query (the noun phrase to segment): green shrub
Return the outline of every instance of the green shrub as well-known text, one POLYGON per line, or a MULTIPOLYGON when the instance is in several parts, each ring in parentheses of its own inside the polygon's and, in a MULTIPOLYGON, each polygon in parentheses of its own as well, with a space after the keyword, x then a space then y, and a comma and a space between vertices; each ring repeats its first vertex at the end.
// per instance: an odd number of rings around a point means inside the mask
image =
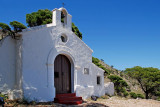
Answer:
POLYGON ((126 97, 130 94, 126 91, 124 92, 123 93, 124 97, 126 97))
POLYGON ((128 85, 127 82, 120 77, 116 75, 111 75, 107 77, 113 82, 115 87, 113 88, 115 88, 115 92, 119 95, 121 96, 123 92, 123 96, 125 92, 125 96, 126 94, 127 96, 126 89, 128 85))
POLYGON ((137 98, 137 94, 133 92, 131 92, 130 95, 130 97, 136 99, 137 98))
POLYGON ((110 71, 103 66, 103 65, 99 63, 100 61, 98 58, 92 57, 92 63, 93 63, 99 67, 100 68, 104 70, 105 72, 104 73, 108 75, 110 74, 110 71))
POLYGON ((140 94, 137 94, 137 97, 140 98, 144 99, 145 98, 144 95, 140 94))
POLYGON ((5 101, 7 98, 8 100, 8 96, 3 94, 0 94, 0 97, 3 97, 5 101))
POLYGON ((159 101, 160 101, 160 96, 156 99, 159 101))
POLYGON ((126 90, 123 86, 123 88, 119 87, 121 88, 121 92, 123 93, 127 91, 126 90))
POLYGON ((99 63, 99 59, 94 57, 92 57, 92 61, 95 65, 95 63, 99 63))
POLYGON ((160 96, 160 91, 156 91, 155 94, 155 96, 160 96))
POLYGON ((11 31, 11 29, 7 24, 3 23, 0 22, 0 30, 1 28, 3 32, 11 31))
POLYGON ((21 29, 26 29, 27 27, 21 23, 17 21, 12 21, 14 22, 10 22, 10 24, 14 29, 15 32, 21 32, 23 30, 21 29))
POLYGON ((126 89, 128 92, 131 92, 131 90, 130 86, 127 86, 126 89))
POLYGON ((120 76, 123 77, 124 76, 123 72, 120 72, 120 76))

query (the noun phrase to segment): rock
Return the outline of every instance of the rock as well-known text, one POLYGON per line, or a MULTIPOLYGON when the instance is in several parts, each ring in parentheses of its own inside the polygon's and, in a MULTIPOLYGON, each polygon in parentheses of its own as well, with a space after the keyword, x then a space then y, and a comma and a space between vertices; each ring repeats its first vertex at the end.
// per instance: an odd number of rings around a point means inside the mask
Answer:
POLYGON ((97 98, 99 97, 95 96, 91 96, 91 98, 93 101, 97 101, 97 98))

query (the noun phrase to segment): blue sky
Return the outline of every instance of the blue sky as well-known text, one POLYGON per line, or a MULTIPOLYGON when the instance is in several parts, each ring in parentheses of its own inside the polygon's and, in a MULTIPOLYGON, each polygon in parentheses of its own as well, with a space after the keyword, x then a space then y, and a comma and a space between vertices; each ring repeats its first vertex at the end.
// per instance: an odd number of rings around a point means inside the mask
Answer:
POLYGON ((135 66, 149 67, 153 67, 160 68, 160 0, 29 0, 25 1, 19 0, 1 0, 0 13, 0 22, 9 24, 9 22, 16 20, 26 25, 25 20, 26 20, 25 15, 32 12, 36 11, 39 9, 47 9, 51 10, 55 8, 59 8, 62 6, 62 2, 65 2, 65 7, 72 16, 74 24, 79 28, 83 35, 83 41, 94 50, 93 56, 104 60, 107 64, 112 65, 116 68, 122 70, 135 66))

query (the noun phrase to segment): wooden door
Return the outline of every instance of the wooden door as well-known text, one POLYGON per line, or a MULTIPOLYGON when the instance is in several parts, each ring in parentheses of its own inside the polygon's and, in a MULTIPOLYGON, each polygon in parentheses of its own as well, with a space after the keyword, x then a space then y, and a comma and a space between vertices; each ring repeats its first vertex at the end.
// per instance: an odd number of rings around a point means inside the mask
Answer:
POLYGON ((56 90, 56 94, 63 93, 71 93, 71 64, 69 60, 66 56, 62 55, 58 55, 55 60, 54 65, 54 83, 56 90))

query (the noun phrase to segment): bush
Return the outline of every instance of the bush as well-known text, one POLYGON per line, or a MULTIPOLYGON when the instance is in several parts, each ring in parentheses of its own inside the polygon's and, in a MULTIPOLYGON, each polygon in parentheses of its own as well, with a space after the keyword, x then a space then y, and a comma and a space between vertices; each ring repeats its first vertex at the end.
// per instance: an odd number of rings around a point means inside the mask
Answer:
POLYGON ((133 92, 131 92, 130 95, 130 97, 136 99, 137 98, 137 94, 133 92))
POLYGON ((3 97, 5 101, 6 100, 8 99, 8 96, 3 94, 0 94, 0 97, 3 97))
POLYGON ((160 91, 156 91, 158 92, 155 92, 155 96, 160 96, 160 91))
POLYGON ((17 21, 12 21, 14 22, 10 22, 10 24, 14 29, 15 32, 21 32, 23 30, 21 29, 26 29, 27 27, 21 23, 17 21))
POLYGON ((130 94, 126 91, 124 92, 123 93, 124 97, 126 97, 130 94))
POLYGON ((121 78, 122 77, 124 76, 124 75, 122 71, 120 73, 121 78))
POLYGON ((103 66, 103 65, 99 63, 101 61, 97 58, 92 57, 92 63, 93 63, 99 67, 100 68, 104 70, 105 72, 104 73, 108 75, 110 74, 110 71, 103 66))
POLYGON ((137 97, 140 98, 144 99, 145 97, 141 94, 137 94, 137 97))
POLYGON ((125 92, 125 96, 127 96, 126 88, 128 87, 128 86, 127 82, 120 77, 116 75, 111 75, 107 77, 113 82, 115 87, 113 88, 115 88, 115 92, 119 95, 121 96, 123 92, 123 96, 125 92))
POLYGON ((160 96, 156 99, 159 101, 160 101, 160 96))
POLYGON ((3 32, 10 31, 11 31, 11 29, 8 25, 4 23, 0 23, 0 30, 1 28, 3 32))

